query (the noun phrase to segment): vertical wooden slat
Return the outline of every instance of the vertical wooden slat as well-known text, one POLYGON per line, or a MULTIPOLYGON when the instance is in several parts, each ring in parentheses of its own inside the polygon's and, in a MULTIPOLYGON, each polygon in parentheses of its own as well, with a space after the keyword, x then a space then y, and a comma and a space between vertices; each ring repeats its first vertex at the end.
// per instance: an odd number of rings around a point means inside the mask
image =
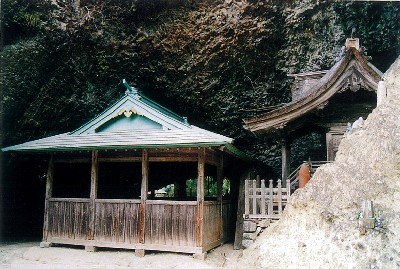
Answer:
POLYGON ((266 214, 266 200, 265 197, 266 199, 265 187, 266 189, 265 185, 265 181, 263 178, 261 181, 261 187, 260 185, 261 191, 261 214, 264 215, 266 214))
POLYGON ((97 192, 98 170, 98 151, 94 150, 92 152, 92 158, 91 175, 91 179, 90 200, 90 216, 88 234, 88 240, 94 240, 95 228, 95 200, 97 197, 97 192))
POLYGON ((243 218, 243 214, 247 215, 249 214, 248 209, 248 204, 246 200, 246 194, 248 197, 248 192, 245 191, 247 185, 246 182, 248 181, 241 178, 240 179, 239 185, 238 202, 237 211, 236 228, 235 232, 234 249, 237 250, 242 248, 243 230, 243 225, 244 221, 243 218))
POLYGON ((54 169, 53 154, 50 154, 48 165, 48 168, 46 180, 45 204, 44 214, 43 235, 43 242, 47 241, 49 230, 48 232, 49 224, 49 200, 52 196, 53 185, 54 169))
POLYGON ((249 204, 250 206, 249 189, 250 180, 246 179, 245 181, 244 179, 244 188, 245 196, 244 194, 245 199, 245 203, 244 204, 245 210, 244 214, 247 215, 251 214, 250 213, 249 204))
POLYGON ((256 180, 253 180, 252 183, 252 199, 253 197, 252 203, 253 209, 252 207, 252 212, 253 214, 257 214, 257 201, 256 197, 257 193, 256 180))
POLYGON ((142 172, 141 193, 141 200, 139 218, 139 242, 144 244, 145 240, 145 230, 146 224, 145 226, 146 214, 146 203, 148 192, 148 181, 149 163, 149 159, 148 152, 145 148, 142 152, 142 172))
POLYGON ((273 213, 273 180, 269 180, 269 196, 268 203, 269 201, 268 208, 268 215, 272 215, 273 213))
POLYGON ((282 152, 282 180, 286 181, 287 178, 290 173, 290 151, 291 151, 290 147, 290 143, 287 137, 285 137, 282 141, 281 148, 282 152))
POLYGON ((277 195, 278 201, 278 212, 280 216, 282 213, 282 189, 281 180, 278 180, 278 191, 277 195))
POLYGON ((196 245, 200 247, 204 246, 203 245, 203 219, 204 197, 204 185, 205 163, 205 148, 200 148, 198 152, 198 172, 197 193, 197 207, 196 228, 196 245))

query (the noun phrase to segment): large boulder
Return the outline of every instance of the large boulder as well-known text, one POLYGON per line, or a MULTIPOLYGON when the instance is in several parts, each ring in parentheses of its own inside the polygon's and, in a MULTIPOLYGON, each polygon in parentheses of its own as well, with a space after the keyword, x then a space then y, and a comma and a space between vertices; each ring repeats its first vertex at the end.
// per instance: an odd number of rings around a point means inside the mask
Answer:
POLYGON ((320 167, 305 188, 297 190, 293 195, 282 219, 264 231, 252 246, 244 251, 242 260, 237 268, 400 268, 400 57, 385 74, 385 83, 388 91, 387 98, 369 115, 362 129, 346 134, 340 145, 335 162, 320 167), (360 229, 361 203, 366 200, 372 200, 374 209, 376 229, 360 229))

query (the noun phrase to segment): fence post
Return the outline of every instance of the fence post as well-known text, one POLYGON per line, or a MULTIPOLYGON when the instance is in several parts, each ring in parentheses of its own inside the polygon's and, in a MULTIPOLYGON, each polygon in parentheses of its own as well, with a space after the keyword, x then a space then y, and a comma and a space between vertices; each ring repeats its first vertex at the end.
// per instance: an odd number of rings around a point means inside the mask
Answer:
POLYGON ((278 200, 278 212, 280 216, 282 213, 282 185, 281 180, 278 180, 278 194, 277 192, 278 200))
POLYGON ((253 206, 252 210, 252 214, 256 215, 257 213, 257 203, 256 196, 257 192, 256 189, 257 191, 256 184, 256 180, 253 180, 252 183, 252 199, 253 197, 252 206, 253 206))
POLYGON ((261 187, 260 185, 261 191, 261 214, 264 215, 266 214, 266 204, 265 189, 266 189, 265 185, 265 181, 263 178, 261 181, 261 187))
POLYGON ((268 215, 272 216, 273 214, 273 180, 271 180, 273 179, 269 180, 269 199, 268 203, 269 201, 268 208, 268 215))
POLYGON ((245 185, 245 215, 249 216, 249 205, 250 201, 249 192, 249 179, 246 179, 244 183, 245 185))

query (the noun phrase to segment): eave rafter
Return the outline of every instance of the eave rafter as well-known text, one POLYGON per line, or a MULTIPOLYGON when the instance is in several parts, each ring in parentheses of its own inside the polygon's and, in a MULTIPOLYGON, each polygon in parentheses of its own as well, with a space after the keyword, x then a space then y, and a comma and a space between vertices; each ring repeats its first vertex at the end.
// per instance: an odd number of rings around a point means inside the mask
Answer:
POLYGON ((290 122, 300 117, 317 109, 323 109, 328 104, 330 99, 336 94, 347 90, 356 91, 361 90, 376 91, 378 83, 381 78, 381 74, 374 70, 363 55, 355 48, 349 48, 344 57, 331 68, 311 89, 309 94, 303 98, 285 105, 279 108, 252 118, 248 118, 243 120, 245 124, 245 128, 255 133, 259 133, 274 132, 279 129, 283 129, 290 122))

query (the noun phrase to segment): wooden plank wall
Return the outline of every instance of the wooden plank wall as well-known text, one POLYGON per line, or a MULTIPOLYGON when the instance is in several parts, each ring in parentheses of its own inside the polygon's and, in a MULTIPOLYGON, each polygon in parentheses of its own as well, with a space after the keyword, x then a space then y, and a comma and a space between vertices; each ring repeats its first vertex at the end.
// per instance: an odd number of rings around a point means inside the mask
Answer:
POLYGON ((269 183, 268 188, 265 184, 265 180, 261 180, 259 184, 257 180, 245 180, 245 207, 244 218, 258 218, 275 219, 279 219, 291 195, 290 182, 288 179, 286 183, 286 187, 282 187, 281 180, 278 180, 277 187, 273 188, 273 181, 269 179, 269 183))
POLYGON ((204 203, 204 210, 203 208, 204 217, 203 215, 204 221, 204 229, 203 246, 207 246, 211 243, 221 240, 221 229, 222 223, 221 223, 223 220, 221 216, 220 204, 217 202, 215 202, 208 201, 204 203))
POLYGON ((145 243, 150 244, 176 246, 196 246, 196 228, 197 206, 197 201, 154 201, 148 200, 146 206, 146 214, 145 243))
POLYGON ((80 239, 87 240, 87 233, 89 229, 90 203, 90 199, 75 199, 49 198, 48 217, 48 238, 80 239))
POLYGON ((109 242, 130 244, 139 242, 139 214, 140 200, 120 200, 116 199, 114 200, 96 200, 95 205, 95 239, 97 240, 109 242))

